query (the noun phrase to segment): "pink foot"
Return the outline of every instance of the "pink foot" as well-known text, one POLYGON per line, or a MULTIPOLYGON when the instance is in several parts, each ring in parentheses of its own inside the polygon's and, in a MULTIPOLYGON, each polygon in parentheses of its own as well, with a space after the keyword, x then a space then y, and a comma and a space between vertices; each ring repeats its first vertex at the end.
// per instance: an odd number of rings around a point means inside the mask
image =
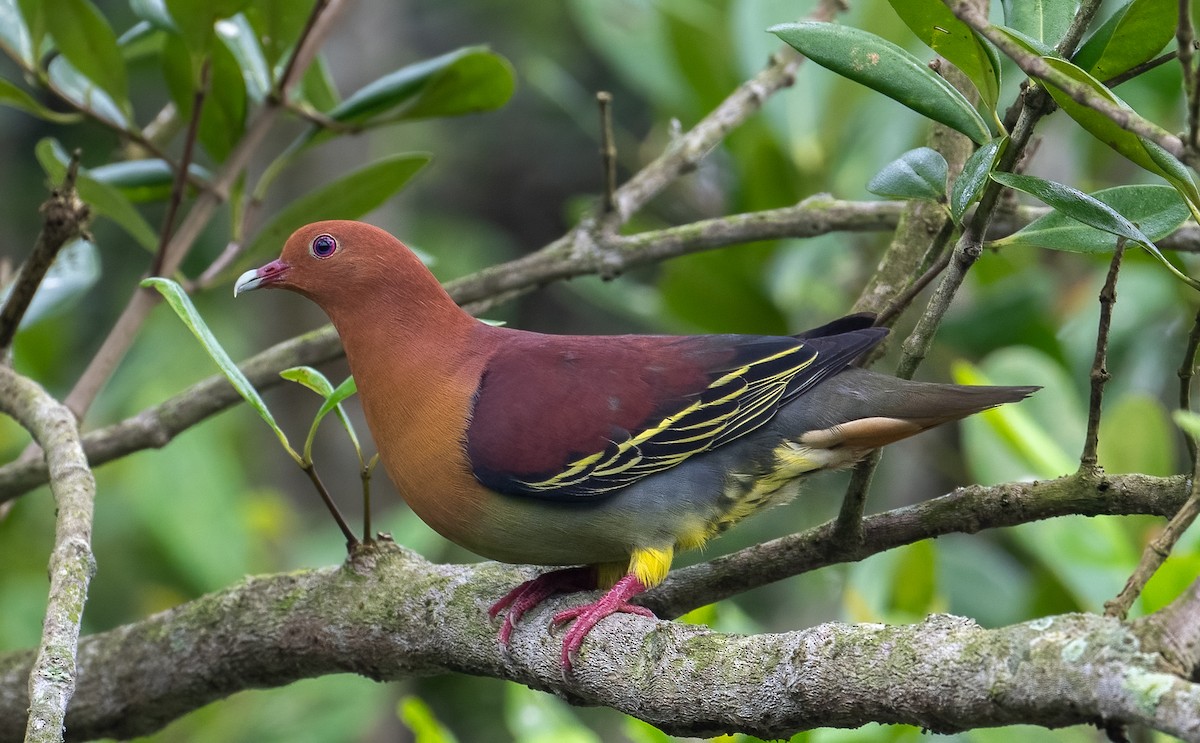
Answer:
POLYGON ((506 609, 508 610, 499 633, 499 640, 502 646, 507 647, 515 624, 525 612, 535 607, 547 598, 558 593, 567 593, 589 590, 596 587, 596 575, 593 567, 574 567, 547 572, 519 585, 503 597, 489 608, 489 617, 494 618, 506 609))
POLYGON ((615 613, 629 613, 652 618, 656 617, 649 609, 628 603, 629 599, 645 591, 647 589, 635 575, 625 575, 603 596, 595 602, 563 611, 557 614, 552 621, 556 624, 575 620, 574 624, 568 631, 564 638, 561 657, 562 667, 569 672, 572 668, 571 655, 581 647, 583 641, 595 625, 603 619, 615 613))

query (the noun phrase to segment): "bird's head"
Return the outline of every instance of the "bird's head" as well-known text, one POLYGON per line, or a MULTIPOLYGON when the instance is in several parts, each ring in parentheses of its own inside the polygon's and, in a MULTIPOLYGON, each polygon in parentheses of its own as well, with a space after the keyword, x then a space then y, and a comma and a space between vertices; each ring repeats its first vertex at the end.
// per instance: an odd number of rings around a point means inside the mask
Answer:
POLYGON ((422 301, 424 293, 443 294, 437 281, 410 250, 386 231, 362 222, 331 220, 313 223, 299 229, 288 238, 278 259, 242 274, 234 284, 234 295, 266 287, 284 288, 299 293, 314 301, 332 316, 346 302, 362 308, 366 299, 381 299, 383 293, 402 295, 409 301, 422 301))

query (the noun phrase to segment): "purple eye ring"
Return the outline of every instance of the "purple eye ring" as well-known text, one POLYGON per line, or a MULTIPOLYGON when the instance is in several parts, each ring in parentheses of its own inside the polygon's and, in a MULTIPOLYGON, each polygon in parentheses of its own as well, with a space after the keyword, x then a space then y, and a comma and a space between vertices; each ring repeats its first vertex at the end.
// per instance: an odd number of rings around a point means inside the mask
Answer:
POLYGON ((336 252, 338 246, 335 238, 328 234, 320 234, 313 239, 310 248, 312 255, 320 259, 328 258, 336 252))

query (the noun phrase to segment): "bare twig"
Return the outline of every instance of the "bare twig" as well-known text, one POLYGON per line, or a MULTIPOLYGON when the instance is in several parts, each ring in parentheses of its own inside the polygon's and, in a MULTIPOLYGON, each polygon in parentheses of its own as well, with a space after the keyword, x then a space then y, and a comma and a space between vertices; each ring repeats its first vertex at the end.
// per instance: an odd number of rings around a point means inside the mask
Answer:
POLYGON ((946 249, 949 238, 953 235, 954 225, 950 220, 946 220, 941 230, 930 247, 930 252, 937 256, 935 262, 920 276, 907 287, 882 311, 877 315, 875 324, 879 326, 887 326, 915 300, 916 296, 928 286, 948 266, 954 251, 946 249))
POLYGON ((211 57, 206 57, 202 63, 198 87, 194 95, 191 116, 186 133, 182 158, 175 176, 170 197, 161 228, 159 244, 150 271, 150 276, 161 276, 167 247, 173 231, 176 214, 183 200, 186 187, 187 175, 191 164, 202 112, 210 84, 211 57))
POLYGON ((1182 73, 1183 85, 1187 102, 1187 141, 1189 147, 1196 148, 1200 143, 1198 139, 1200 128, 1200 77, 1197 73, 1194 54, 1195 39, 1191 16, 1192 3, 1188 0, 1178 0, 1178 16, 1176 34, 1178 56, 1182 73))
POLYGON ((1093 365, 1090 374, 1090 399, 1085 441, 1080 459, 1080 470, 1084 473, 1094 472, 1097 465, 1098 432, 1100 423, 1103 393, 1104 387, 1110 376, 1106 367, 1108 341, 1112 312, 1116 299, 1116 284, 1125 248, 1125 239, 1119 237, 1104 284, 1099 293, 1100 312, 1093 365))
MULTIPOLYGON (((1177 373, 1180 381, 1179 390, 1179 407, 1183 410, 1192 410, 1191 401, 1191 383, 1194 376, 1197 350, 1200 346, 1200 309, 1198 309, 1187 342, 1184 355, 1177 373)), ((1184 439, 1194 466, 1197 459, 1197 443, 1191 435, 1184 432, 1184 439)))
POLYGON ((63 184, 54 190, 40 208, 43 224, 32 252, 21 268, 6 302, 0 312, 0 358, 5 357, 19 326, 38 288, 58 253, 67 242, 85 232, 91 211, 78 197, 75 186, 81 155, 77 150, 72 156, 63 184))
POLYGON ((615 210, 616 173, 617 153, 613 133, 612 110, 612 94, 606 91, 601 91, 596 94, 600 117, 600 134, 601 146, 600 150, 603 180, 603 213, 608 214, 615 210))
POLYGON ((0 410, 14 418, 31 433, 44 452, 56 506, 55 542, 49 565, 50 587, 41 641, 29 679, 29 699, 26 741, 62 741, 67 705, 75 691, 77 646, 88 586, 95 569, 90 545, 95 483, 81 447, 75 420, 69 410, 50 397, 38 384, 0 365, 0 410))

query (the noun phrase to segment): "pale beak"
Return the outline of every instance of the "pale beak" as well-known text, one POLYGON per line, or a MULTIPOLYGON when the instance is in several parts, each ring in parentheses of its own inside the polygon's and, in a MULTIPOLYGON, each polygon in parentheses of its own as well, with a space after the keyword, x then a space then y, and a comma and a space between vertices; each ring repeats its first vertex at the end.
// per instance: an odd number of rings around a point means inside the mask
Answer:
POLYGON ((248 270, 239 277, 234 285, 234 294, 235 298, 242 293, 250 291, 277 283, 290 267, 281 260, 275 260, 256 269, 248 270))

